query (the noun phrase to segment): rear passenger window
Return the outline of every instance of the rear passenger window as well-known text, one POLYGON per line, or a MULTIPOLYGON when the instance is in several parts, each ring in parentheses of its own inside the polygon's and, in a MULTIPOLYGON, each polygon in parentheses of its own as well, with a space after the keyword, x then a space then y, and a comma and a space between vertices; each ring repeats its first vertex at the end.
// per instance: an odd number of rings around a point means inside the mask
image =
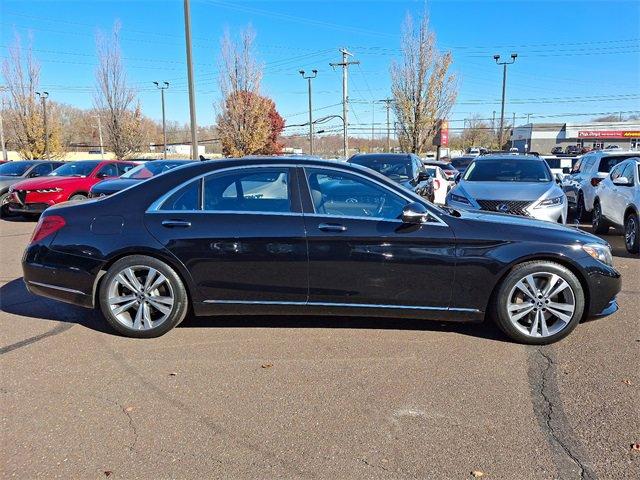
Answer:
POLYGON ((211 175, 204 180, 204 197, 203 206, 206 211, 262 212, 275 213, 291 212, 291 206, 289 182, 289 168, 277 168, 243 169, 231 172, 211 175))
POLYGON ((195 211, 200 209, 200 181, 196 180, 183 187, 168 197, 158 210, 167 211, 195 211))

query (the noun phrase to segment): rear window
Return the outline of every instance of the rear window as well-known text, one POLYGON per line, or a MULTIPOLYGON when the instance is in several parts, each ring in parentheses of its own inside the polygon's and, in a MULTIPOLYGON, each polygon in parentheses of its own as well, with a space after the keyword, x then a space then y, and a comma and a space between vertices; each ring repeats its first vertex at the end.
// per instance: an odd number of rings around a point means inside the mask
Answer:
POLYGON ((455 168, 459 170, 462 168, 466 168, 475 158, 476 157, 458 157, 452 159, 451 163, 455 168))
POLYGON ((628 159, 637 157, 637 155, 617 155, 615 156, 606 156, 601 158, 598 171, 604 173, 609 173, 613 167, 619 163, 628 159))
POLYGON ((545 160, 550 168, 555 169, 560 169, 561 167, 561 159, 557 158, 553 158, 551 159, 545 159, 545 160))

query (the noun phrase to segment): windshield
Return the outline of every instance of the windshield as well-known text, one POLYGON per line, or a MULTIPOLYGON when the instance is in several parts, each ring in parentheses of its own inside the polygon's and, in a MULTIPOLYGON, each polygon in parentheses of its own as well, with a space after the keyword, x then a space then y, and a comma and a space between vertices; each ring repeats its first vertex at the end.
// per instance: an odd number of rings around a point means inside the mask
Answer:
POLYGON ((158 175, 174 168, 185 164, 187 162, 176 162, 154 161, 149 161, 130 170, 121 176, 121 178, 140 179, 146 179, 158 175))
POLYGON ((19 161, 13 161, 0 165, 0 175, 5 176, 22 176, 33 164, 33 162, 19 161))
POLYGON ((506 182, 550 182, 552 179, 549 171, 544 161, 538 160, 516 159, 494 159, 496 160, 483 159, 472 163, 466 171, 463 177, 465 181, 506 182))
POLYGON ((454 168, 458 170, 466 168, 474 159, 476 157, 458 157, 452 159, 451 164, 454 168))
POLYGON ((86 177, 97 167, 100 162, 90 161, 78 161, 74 162, 68 163, 58 168, 48 175, 51 176, 55 176, 82 177, 86 177))
POLYGON ((384 175, 397 182, 405 181, 413 177, 412 172, 411 162, 408 156, 401 155, 397 156, 376 155, 374 156, 362 156, 356 157, 349 161, 353 163, 370 168, 384 175))

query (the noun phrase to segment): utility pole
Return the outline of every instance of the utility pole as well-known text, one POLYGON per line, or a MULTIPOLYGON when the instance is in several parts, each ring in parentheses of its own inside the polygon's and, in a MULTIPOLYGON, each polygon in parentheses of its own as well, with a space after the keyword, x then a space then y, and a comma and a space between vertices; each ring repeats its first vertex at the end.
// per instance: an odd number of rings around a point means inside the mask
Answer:
POLYGON ((512 126, 511 147, 513 147, 513 132, 515 129, 516 115, 514 111, 513 115, 512 126))
POLYGON ((503 67, 502 97, 501 106, 500 128, 499 131, 499 148, 502 148, 503 140, 504 115, 505 101, 506 88, 507 70, 507 65, 514 63, 517 57, 517 53, 511 53, 511 61, 500 62, 500 55, 494 55, 494 59, 497 65, 502 65, 503 67))
POLYGON ((0 86, 0 103, 1 101, 0 110, 0 142, 2 146, 2 158, 6 163, 8 160, 8 156, 6 148, 5 141, 3 125, 4 103, 4 97, 3 92, 4 94, 5 88, 0 86))
POLYGON ((164 146, 163 153, 163 157, 166 161, 167 155, 167 146, 166 131, 165 108, 164 91, 169 88, 169 83, 165 81, 160 86, 160 82, 154 81, 155 86, 161 91, 162 116, 163 134, 163 142, 164 146))
POLYGON ((299 73, 301 74, 302 78, 308 80, 308 96, 309 118, 309 148, 310 156, 314 154, 313 124, 312 113, 312 79, 316 78, 318 70, 313 69, 311 75, 305 76, 305 71, 300 69, 299 73))
POLYGON ((530 122, 530 119, 531 113, 527 113, 527 124, 531 123, 530 122))
POLYGON ((390 98, 379 100, 380 101, 378 102, 385 103, 386 113, 387 139, 387 144, 386 151, 389 152, 391 151, 390 132, 391 132, 390 125, 390 112, 391 106, 394 100, 390 98))
POLYGON ((372 110, 372 115, 371 136, 371 146, 370 151, 372 151, 374 147, 374 138, 375 134, 374 130, 375 126, 375 101, 372 100, 371 106, 372 110))
POLYGON ((104 160, 104 153, 103 140, 101 124, 101 120, 100 115, 94 115, 98 122, 98 126, 99 138, 100 146, 101 160, 104 160))
POLYGON ((46 101, 49 95, 45 90, 44 92, 35 92, 42 101, 43 114, 44 128, 45 152, 45 158, 50 161, 49 144, 49 140, 47 118, 46 101))
POLYGON ((192 55, 191 32, 190 0, 184 0, 185 37, 186 47, 188 82, 190 115, 191 147, 192 159, 197 160, 198 155, 197 126, 195 100, 195 92, 193 68, 192 55))
POLYGON ((349 61, 347 57, 353 56, 345 47, 339 50, 342 55, 342 62, 338 63, 330 63, 330 67, 342 67, 343 71, 342 73, 343 115, 343 153, 346 159, 348 155, 348 104, 349 100, 348 95, 348 69, 349 65, 361 64, 359 61, 349 61))

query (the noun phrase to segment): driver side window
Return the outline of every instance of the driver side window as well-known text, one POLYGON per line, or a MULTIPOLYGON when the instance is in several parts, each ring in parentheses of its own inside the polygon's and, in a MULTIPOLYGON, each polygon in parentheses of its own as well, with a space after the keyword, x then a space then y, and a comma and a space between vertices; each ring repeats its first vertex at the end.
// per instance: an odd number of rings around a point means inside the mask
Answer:
POLYGON ((405 205, 409 202, 391 191, 377 184, 359 176, 337 171, 320 169, 305 169, 313 205, 316 214, 340 217, 342 216, 392 220, 399 218, 405 205))
POLYGON ((103 166, 97 174, 98 179, 99 178, 116 177, 118 176, 118 171, 116 165, 112 164, 108 164, 104 166, 103 166))

